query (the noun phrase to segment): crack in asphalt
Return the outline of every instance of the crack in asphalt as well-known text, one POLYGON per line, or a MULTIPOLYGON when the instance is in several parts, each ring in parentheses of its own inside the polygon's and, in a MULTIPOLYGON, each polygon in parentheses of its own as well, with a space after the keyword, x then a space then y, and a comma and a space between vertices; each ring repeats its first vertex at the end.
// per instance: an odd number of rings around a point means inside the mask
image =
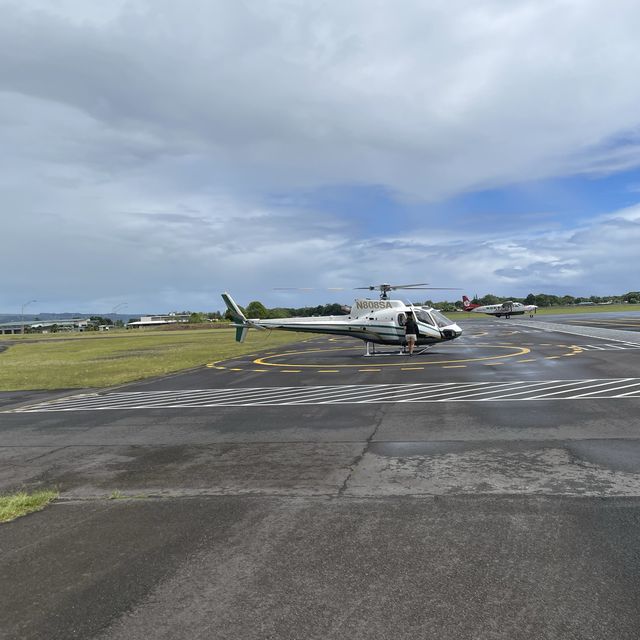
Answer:
POLYGON ((390 407, 386 405, 381 405, 375 416, 375 427, 364 443, 364 446, 360 454, 355 458, 343 483, 337 493, 337 497, 342 497, 346 491, 353 474, 370 447, 378 431, 383 419, 390 407))

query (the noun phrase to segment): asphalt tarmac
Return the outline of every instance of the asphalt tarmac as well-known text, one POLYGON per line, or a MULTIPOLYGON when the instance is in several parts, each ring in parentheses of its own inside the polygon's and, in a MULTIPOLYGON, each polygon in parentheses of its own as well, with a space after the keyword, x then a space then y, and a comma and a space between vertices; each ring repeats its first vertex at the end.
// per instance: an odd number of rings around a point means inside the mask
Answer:
POLYGON ((45 510, 0 527, 0 636, 10 638, 616 638, 637 638, 640 627, 640 418, 640 340, 625 328, 575 327, 576 333, 556 332, 545 318, 465 321, 463 337, 409 358, 390 349, 365 359, 362 344, 345 339, 313 338, 277 351, 265 351, 182 374, 102 391, 1 394, 0 399, 0 491, 57 486, 62 499, 45 510))

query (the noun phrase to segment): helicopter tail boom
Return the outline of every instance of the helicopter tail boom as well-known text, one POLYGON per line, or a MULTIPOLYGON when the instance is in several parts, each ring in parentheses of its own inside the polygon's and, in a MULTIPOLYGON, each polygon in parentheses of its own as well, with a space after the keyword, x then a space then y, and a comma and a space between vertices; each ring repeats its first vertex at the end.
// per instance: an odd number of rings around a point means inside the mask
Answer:
POLYGON ((233 321, 236 329, 236 342, 244 342, 248 329, 251 327, 262 330, 266 328, 247 319, 237 304, 227 292, 221 294, 233 321))

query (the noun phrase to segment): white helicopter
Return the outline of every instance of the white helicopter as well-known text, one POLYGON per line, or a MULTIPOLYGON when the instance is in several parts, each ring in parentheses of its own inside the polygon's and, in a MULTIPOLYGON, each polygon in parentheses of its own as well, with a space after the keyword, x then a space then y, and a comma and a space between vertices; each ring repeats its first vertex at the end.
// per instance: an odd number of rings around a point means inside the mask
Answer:
POLYGON ((402 354, 405 343, 405 331, 404 326, 408 311, 413 313, 418 326, 417 346, 428 346, 457 338, 462 334, 461 328, 437 310, 429 307, 418 306, 398 300, 389 299, 388 292, 399 289, 415 290, 440 288, 425 287, 421 284, 405 285, 382 284, 359 288, 380 292, 380 299, 356 299, 349 312, 344 315, 266 319, 247 319, 232 297, 226 292, 221 294, 236 327, 236 341, 243 342, 249 328, 263 330, 267 329, 349 336, 361 339, 365 342, 365 356, 375 355, 375 344, 399 346, 402 354))

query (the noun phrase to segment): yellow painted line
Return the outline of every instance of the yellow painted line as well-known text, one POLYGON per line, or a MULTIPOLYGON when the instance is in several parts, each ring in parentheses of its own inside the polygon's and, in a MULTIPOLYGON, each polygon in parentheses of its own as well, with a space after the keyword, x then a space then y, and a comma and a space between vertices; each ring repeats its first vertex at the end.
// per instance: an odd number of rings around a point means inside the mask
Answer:
POLYGON ((231 368, 228 370, 235 371, 243 371, 243 369, 241 368, 231 368))
POLYGON ((574 356, 577 354, 575 353, 565 353, 564 355, 563 353, 561 357, 569 357, 574 356))
POLYGON ((360 369, 357 371, 362 372, 378 372, 382 370, 378 368, 371 368, 369 369, 360 369))
MULTIPOLYGON (((474 362, 483 362, 489 360, 495 360, 521 356, 529 354, 531 351, 529 348, 512 345, 489 345, 485 344, 475 346, 491 349, 515 349, 512 353, 494 356, 484 356, 476 358, 467 358, 447 360, 435 360, 427 361, 418 359, 418 363, 422 365, 435 365, 454 364, 474 362)), ((264 356, 253 361, 253 364, 272 367, 288 367, 293 365, 289 363, 285 363, 269 362, 268 360, 275 357, 282 357, 294 355, 308 355, 314 353, 324 353, 359 349, 356 347, 341 347, 330 349, 318 349, 283 353, 264 356)), ((316 369, 324 365, 316 364, 296 364, 297 367, 316 369)), ((339 369, 350 368, 358 368, 363 365, 351 364, 338 364, 339 369)), ((401 367, 403 363, 378 364, 380 368, 396 367, 401 367)))
POLYGON ((543 358, 545 359, 557 359, 561 357, 562 356, 550 356, 548 357, 543 358))
POLYGON ((282 370, 281 373, 299 373, 302 371, 300 370, 282 370))
POLYGON ((536 358, 533 358, 529 359, 523 359, 516 361, 519 363, 529 362, 533 362, 537 360, 536 358))
POLYGON ((322 373, 336 373, 340 371, 337 369, 333 369, 335 370, 320 370, 317 372, 322 373))
POLYGON ((441 368, 466 368, 467 365, 445 365, 441 368))
POLYGON ((250 371, 257 372, 267 372, 270 370, 266 369, 253 369, 250 371))
POLYGON ((497 362, 495 363, 485 363, 484 366, 495 366, 501 365, 505 364, 501 362, 497 362))
POLYGON ((416 370, 424 370, 424 367, 402 367, 401 370, 407 371, 416 370))

